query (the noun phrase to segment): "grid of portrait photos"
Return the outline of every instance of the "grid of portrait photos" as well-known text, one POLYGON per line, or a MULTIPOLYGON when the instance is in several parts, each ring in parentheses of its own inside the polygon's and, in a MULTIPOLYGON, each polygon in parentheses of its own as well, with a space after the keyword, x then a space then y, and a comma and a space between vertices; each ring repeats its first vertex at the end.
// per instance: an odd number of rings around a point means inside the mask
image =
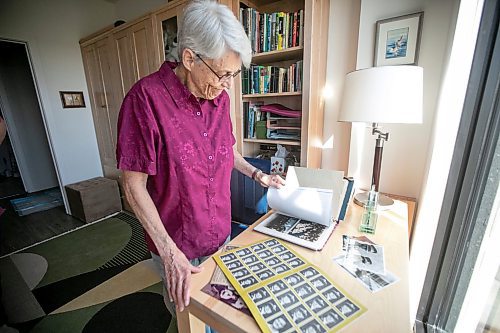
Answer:
POLYGON ((362 314, 366 309, 361 305, 348 296, 316 267, 308 263, 291 249, 277 239, 272 238, 225 253, 214 256, 216 262, 244 300, 263 332, 306 332, 310 333, 335 332, 362 314))

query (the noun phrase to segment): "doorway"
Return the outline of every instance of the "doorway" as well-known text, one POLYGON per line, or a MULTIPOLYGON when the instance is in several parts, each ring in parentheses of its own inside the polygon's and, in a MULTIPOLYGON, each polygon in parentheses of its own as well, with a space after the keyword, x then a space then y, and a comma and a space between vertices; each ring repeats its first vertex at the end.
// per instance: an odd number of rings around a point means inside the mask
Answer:
POLYGON ((19 195, 23 192, 32 193, 59 186, 55 168, 42 116, 36 85, 33 74, 27 44, 22 42, 0 39, 0 111, 5 123, 7 131, 6 137, 0 148, 0 174, 2 182, 0 185, 7 195, 19 195))

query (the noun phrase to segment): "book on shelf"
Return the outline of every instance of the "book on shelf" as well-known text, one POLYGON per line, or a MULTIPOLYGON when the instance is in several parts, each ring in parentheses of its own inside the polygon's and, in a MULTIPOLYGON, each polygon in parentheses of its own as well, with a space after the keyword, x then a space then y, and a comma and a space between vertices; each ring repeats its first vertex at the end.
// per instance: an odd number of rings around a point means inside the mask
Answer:
POLYGON ((242 94, 262 94, 271 93, 294 92, 298 92, 302 91, 302 79, 303 61, 301 59, 287 67, 252 65, 242 71, 242 94))
POLYGON ((267 196, 268 204, 274 211, 271 215, 254 228, 254 230, 275 237, 315 250, 321 250, 330 236, 338 222, 344 220, 353 190, 353 179, 343 177, 343 171, 337 171, 296 167, 290 166, 287 172, 286 185, 279 189, 269 188, 267 196))

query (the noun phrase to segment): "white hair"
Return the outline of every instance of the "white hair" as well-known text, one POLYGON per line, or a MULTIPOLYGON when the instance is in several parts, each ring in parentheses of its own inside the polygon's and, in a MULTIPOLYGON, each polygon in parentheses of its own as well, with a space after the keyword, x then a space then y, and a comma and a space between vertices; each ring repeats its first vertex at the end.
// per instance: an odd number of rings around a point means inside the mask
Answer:
POLYGON ((251 44, 241 24, 228 7, 211 0, 194 0, 186 6, 178 31, 179 58, 182 59, 182 51, 187 48, 200 55, 210 59, 220 59, 228 49, 238 53, 244 66, 249 67, 252 55, 251 44))

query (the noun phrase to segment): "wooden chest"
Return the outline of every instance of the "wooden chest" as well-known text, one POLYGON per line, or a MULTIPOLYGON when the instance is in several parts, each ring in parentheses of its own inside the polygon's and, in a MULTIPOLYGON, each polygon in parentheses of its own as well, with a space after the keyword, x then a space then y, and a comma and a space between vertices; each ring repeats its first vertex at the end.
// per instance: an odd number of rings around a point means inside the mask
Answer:
POLYGON ((104 217, 122 210, 121 201, 117 181, 102 177, 97 177, 91 179, 72 184, 65 186, 67 196, 71 211, 71 215, 85 222, 92 222, 104 217))

